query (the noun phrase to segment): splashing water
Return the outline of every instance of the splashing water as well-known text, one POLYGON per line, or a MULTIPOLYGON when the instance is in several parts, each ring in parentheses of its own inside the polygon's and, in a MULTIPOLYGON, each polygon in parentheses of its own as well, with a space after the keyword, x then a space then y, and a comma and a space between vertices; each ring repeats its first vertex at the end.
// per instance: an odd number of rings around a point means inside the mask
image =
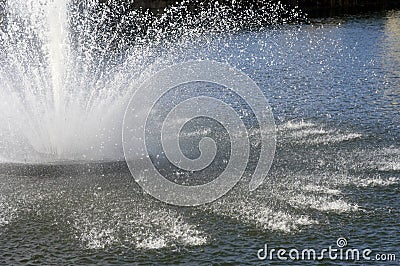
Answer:
POLYGON ((299 20, 302 15, 295 10, 288 11, 280 4, 271 4, 266 1, 255 5, 236 2, 226 5, 215 3, 197 3, 195 9, 186 1, 167 9, 159 16, 148 11, 134 8, 126 3, 103 3, 93 0, 79 1, 67 0, 57 1, 49 0, 24 0, 3 2, 4 17, 0 32, 0 100, 0 157, 2 161, 27 162, 42 162, 69 160, 119 160, 123 158, 121 143, 121 126, 124 110, 130 97, 141 82, 152 73, 174 63, 189 59, 202 59, 218 52, 220 60, 229 59, 232 55, 224 55, 222 47, 231 36, 245 25, 252 30, 267 24, 285 23, 292 20, 299 20))
MULTIPOLYGON (((167 9, 159 15, 133 8, 126 3, 97 3, 93 1, 57 1, 15 1, 0 6, 0 58, 0 161, 52 162, 62 160, 117 160, 122 158, 120 132, 122 116, 128 100, 142 81, 166 66, 192 59, 208 59, 226 62, 242 70, 256 80, 274 107, 277 123, 277 154, 270 177, 258 190, 249 193, 246 179, 231 192, 214 203, 195 208, 180 208, 163 204, 144 193, 120 163, 62 165, 11 165, 0 163, 0 232, 4 263, 62 264, 74 258, 74 264, 86 264, 100 260, 119 263, 198 263, 243 261, 256 262, 255 252, 267 242, 272 246, 327 247, 340 236, 352 235, 351 244, 356 247, 376 244, 388 251, 396 250, 398 228, 399 148, 386 130, 397 126, 392 119, 396 114, 395 78, 380 75, 397 69, 395 64, 380 65, 383 55, 375 52, 386 34, 380 31, 386 18, 360 20, 354 18, 345 23, 339 18, 320 27, 275 24, 302 18, 300 14, 285 11, 278 5, 262 4, 264 8, 241 8, 240 4, 224 5, 200 5, 194 13, 186 3, 167 9), (382 80, 386 80, 384 96, 388 101, 376 98, 382 80), (245 24, 251 31, 242 30, 245 24)), ((207 127, 196 127, 194 131, 183 132, 182 138, 187 144, 214 133, 207 127)), ((187 182, 185 175, 178 172, 173 182, 187 182)), ((256 137, 259 129, 255 128, 248 132, 256 137)), ((395 60, 396 56, 390 55, 386 61, 395 60)))

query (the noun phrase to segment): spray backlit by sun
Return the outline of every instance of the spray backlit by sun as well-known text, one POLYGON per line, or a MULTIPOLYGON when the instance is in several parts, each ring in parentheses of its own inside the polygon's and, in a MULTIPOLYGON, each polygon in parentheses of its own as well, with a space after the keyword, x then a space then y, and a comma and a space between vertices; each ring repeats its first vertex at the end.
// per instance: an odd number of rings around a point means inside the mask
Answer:
POLYGON ((47 0, 19 0, 5 2, 1 8, 4 12, 0 30, 0 159, 7 161, 24 162, 40 162, 64 160, 123 160, 121 141, 121 123, 128 100, 142 81, 152 73, 169 65, 187 60, 211 58, 217 53, 220 61, 229 60, 233 55, 224 54, 224 46, 234 34, 245 27, 253 29, 300 19, 301 15, 294 10, 288 11, 280 4, 271 4, 261 1, 256 5, 244 5, 239 2, 223 5, 214 2, 207 4, 198 3, 194 12, 187 1, 166 9, 157 15, 145 10, 134 8, 126 3, 103 3, 99 1, 47 0))

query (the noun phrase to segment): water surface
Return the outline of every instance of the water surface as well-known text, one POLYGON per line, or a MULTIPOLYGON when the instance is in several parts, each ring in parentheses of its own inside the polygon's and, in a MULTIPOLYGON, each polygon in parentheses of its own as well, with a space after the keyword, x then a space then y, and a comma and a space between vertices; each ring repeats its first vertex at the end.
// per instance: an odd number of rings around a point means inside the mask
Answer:
MULTIPOLYGON (((322 249, 335 244, 338 237, 345 237, 352 248, 370 248, 376 253, 396 253, 397 260, 386 265, 397 265, 400 258, 400 206, 400 11, 391 11, 384 14, 342 17, 319 21, 311 25, 291 25, 259 32, 240 32, 228 40, 226 49, 209 51, 209 58, 226 58, 251 76, 263 90, 273 109, 277 125, 277 152, 272 168, 265 183, 255 192, 247 192, 247 182, 242 182, 230 193, 214 203, 199 207, 183 208, 166 205, 148 196, 134 181, 124 164, 41 166, 22 166, 13 171, 3 164, 0 179, 0 263, 5 264, 68 264, 79 265, 98 264, 226 264, 258 264, 257 252, 265 243, 274 248, 322 249)), ((336 260, 337 265, 344 263, 336 260)))

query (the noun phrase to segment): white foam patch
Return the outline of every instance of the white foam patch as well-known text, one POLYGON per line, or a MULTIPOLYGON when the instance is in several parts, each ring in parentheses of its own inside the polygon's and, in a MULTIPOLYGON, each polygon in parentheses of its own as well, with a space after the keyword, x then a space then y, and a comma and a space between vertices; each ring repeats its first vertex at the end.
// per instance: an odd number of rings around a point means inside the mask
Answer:
POLYGON ((381 165, 381 169, 384 171, 400 171, 400 149, 396 148, 387 148, 382 151, 389 159, 387 161, 383 162, 383 165, 381 165))
POLYGON ((400 171, 400 149, 392 148, 386 148, 381 151, 377 152, 375 158, 380 158, 380 159, 377 163, 377 167, 379 171, 400 171))
POLYGON ((80 237, 81 241, 85 242, 88 249, 102 249, 106 247, 116 243, 117 241, 116 235, 114 229, 110 228, 106 229, 102 229, 100 228, 87 226, 83 231, 80 237))
POLYGON ((143 240, 136 243, 136 247, 140 249, 159 249, 171 246, 174 246, 178 243, 173 243, 177 240, 185 246, 196 246, 205 245, 207 242, 207 237, 205 237, 203 233, 198 230, 193 228, 193 226, 180 222, 174 224, 170 227, 161 226, 161 235, 151 235, 144 238, 143 240))
POLYGON ((303 191, 309 192, 313 192, 325 194, 334 195, 338 195, 342 193, 341 191, 337 189, 333 189, 328 187, 323 186, 311 185, 306 185, 301 187, 303 191))
POLYGON ((128 220, 126 215, 122 215, 116 209, 114 213, 107 209, 108 214, 103 216, 104 212, 99 212, 98 215, 89 215, 81 214, 76 216, 74 222, 77 237, 87 249, 103 249, 109 246, 116 245, 132 245, 139 249, 147 249, 151 250, 177 246, 181 245, 186 246, 197 246, 206 244, 208 240, 207 236, 193 225, 186 223, 182 217, 175 212, 162 210, 158 211, 154 211, 140 210, 140 214, 132 219, 128 220), (119 235, 118 232, 125 232, 119 235))
POLYGON ((353 205, 348 203, 341 199, 334 199, 328 196, 305 195, 299 194, 301 195, 294 195, 288 199, 289 204, 297 208, 309 208, 324 212, 335 212, 339 213, 356 211, 359 209, 358 205, 353 205))
POLYGON ((351 155, 349 153, 348 157, 350 157, 350 163, 349 168, 356 171, 362 171, 365 169, 375 171, 387 172, 400 171, 400 149, 394 148, 386 148, 382 149, 374 150, 362 149, 353 151, 351 155))
POLYGON ((157 249, 170 246, 174 246, 178 244, 182 244, 185 246, 196 246, 203 245, 207 243, 207 238, 204 233, 197 229, 192 225, 188 224, 183 220, 181 216, 174 213, 166 212, 162 212, 154 215, 162 219, 153 220, 152 225, 156 230, 152 230, 152 232, 159 232, 155 234, 150 232, 150 235, 145 236, 143 240, 136 243, 136 248, 149 249, 157 249))
POLYGON ((266 207, 261 207, 257 212, 252 215, 247 217, 249 221, 255 221, 256 225, 260 226, 265 229, 268 229, 273 231, 277 231, 290 232, 294 230, 298 230, 300 226, 305 226, 309 225, 318 224, 317 220, 314 220, 307 216, 299 216, 290 214, 280 211, 275 211, 270 209, 266 207))
POLYGON ((308 129, 297 131, 292 132, 290 135, 290 137, 295 138, 302 138, 319 135, 324 135, 335 132, 331 130, 325 130, 321 128, 322 129, 308 129))
POLYGON ((384 148, 382 151, 383 154, 390 155, 396 155, 400 156, 400 148, 395 148, 389 147, 391 148, 384 148))
POLYGON ((80 240, 84 247, 88 249, 103 249, 108 246, 115 244, 118 242, 117 236, 111 224, 103 219, 106 217, 94 217, 89 215, 83 214, 73 213, 77 215, 77 217, 75 217, 73 226, 75 230, 75 237, 80 240))
POLYGON ((354 178, 351 180, 351 184, 357 187, 367 187, 386 186, 396 185, 400 184, 400 178, 393 177, 387 178, 375 177, 377 178, 354 178))
POLYGON ((294 177, 296 179, 283 186, 277 187, 278 191, 275 193, 280 201, 287 203, 292 207, 296 209, 313 209, 322 212, 334 212, 339 213, 357 211, 359 208, 357 204, 350 204, 338 196, 343 194, 339 187, 348 184, 350 177, 345 175, 335 175, 333 179, 331 175, 313 176, 315 175, 301 175, 294 177))
POLYGON ((164 237, 149 237, 141 242, 137 243, 136 247, 140 249, 145 249, 149 250, 165 248, 167 246, 167 242, 164 237))
POLYGON ((381 171, 400 171, 400 161, 398 160, 396 161, 392 160, 394 161, 389 161, 379 162, 378 165, 378 170, 381 171))
POLYGON ((299 144, 318 145, 325 145, 343 142, 361 138, 362 134, 354 132, 342 132, 338 130, 332 129, 326 129, 322 126, 311 122, 300 120, 302 121, 289 121, 283 124, 277 126, 277 131, 282 134, 286 141, 292 141, 299 144))
POLYGON ((314 123, 308 122, 302 120, 300 121, 289 121, 283 124, 277 126, 278 131, 292 130, 296 130, 313 127, 317 126, 314 123))
POLYGON ((17 212, 18 209, 14 207, 9 204, 4 196, 0 195, 0 227, 6 226, 7 225, 14 219, 15 219, 17 212))
POLYGON ((337 135, 318 136, 313 139, 309 140, 304 140, 300 142, 314 145, 318 145, 322 144, 324 145, 338 143, 351 140, 360 139, 363 135, 359 133, 352 133, 344 134, 336 132, 334 133, 337 135))
POLYGON ((396 177, 392 177, 384 178, 380 176, 372 177, 367 177, 353 176, 341 174, 330 173, 319 176, 308 175, 300 176, 296 176, 297 182, 294 182, 292 186, 288 188, 287 186, 280 188, 283 192, 286 188, 286 191, 296 192, 296 189, 307 192, 313 192, 325 194, 333 196, 342 194, 341 187, 349 186, 362 187, 385 186, 397 185, 400 184, 400 178, 396 177), (317 182, 324 185, 315 185, 311 182, 317 182), (308 185, 301 185, 306 184, 308 185))
POLYGON ((260 202, 242 202, 238 205, 237 202, 227 203, 226 201, 222 201, 217 204, 213 204, 211 208, 213 212, 223 216, 239 220, 246 223, 255 225, 256 227, 272 231, 278 231, 288 233, 299 230, 303 226, 308 226, 318 224, 318 221, 313 219, 306 215, 298 215, 286 212, 262 205, 260 202))

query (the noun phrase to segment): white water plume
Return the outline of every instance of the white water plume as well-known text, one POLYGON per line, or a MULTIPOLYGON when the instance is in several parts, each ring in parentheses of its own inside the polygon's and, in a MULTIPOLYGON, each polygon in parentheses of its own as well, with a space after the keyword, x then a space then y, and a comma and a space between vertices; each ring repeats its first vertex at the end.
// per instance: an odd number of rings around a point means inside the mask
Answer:
POLYGON ((225 6, 217 3, 198 3, 195 11, 191 10, 193 3, 185 1, 165 10, 162 15, 156 15, 148 11, 136 8, 127 2, 106 2, 91 0, 80 1, 68 0, 16 0, 1 3, 4 17, 0 23, 0 157, 2 161, 22 162, 87 161, 122 160, 123 156, 121 141, 122 121, 127 102, 141 82, 152 73, 172 64, 195 59, 205 59, 216 51, 220 52, 222 61, 229 57, 220 50, 225 40, 244 27, 254 29, 262 26, 298 20, 301 14, 294 10, 287 11, 282 4, 272 4, 267 1, 260 1, 257 5, 238 0, 225 6))

